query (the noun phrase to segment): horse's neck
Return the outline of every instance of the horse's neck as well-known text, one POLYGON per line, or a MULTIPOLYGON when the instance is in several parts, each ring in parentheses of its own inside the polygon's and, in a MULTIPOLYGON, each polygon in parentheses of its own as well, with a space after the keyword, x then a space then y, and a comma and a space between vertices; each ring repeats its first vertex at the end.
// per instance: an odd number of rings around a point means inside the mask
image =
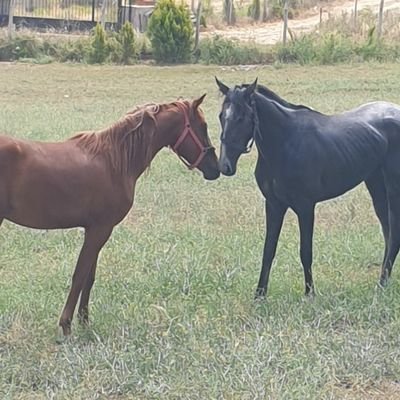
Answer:
POLYGON ((259 148, 261 154, 271 156, 276 155, 278 149, 281 148, 290 135, 290 131, 289 127, 291 122, 290 114, 291 110, 289 110, 275 101, 263 98, 259 94, 256 98, 256 106, 258 118, 258 130, 255 138, 257 147, 259 148))
POLYGON ((136 180, 145 171, 156 156, 164 147, 172 147, 175 143, 175 137, 180 133, 174 133, 177 129, 175 124, 168 125, 158 119, 152 142, 150 144, 150 156, 147 163, 142 160, 138 160, 137 164, 135 167, 135 174, 136 180))
POLYGON ((173 114, 169 111, 167 111, 168 114, 160 115, 157 119, 157 125, 156 132, 154 136, 153 145, 153 158, 163 147, 173 147, 177 141, 184 128, 183 120, 183 116, 179 113, 173 113, 173 114))

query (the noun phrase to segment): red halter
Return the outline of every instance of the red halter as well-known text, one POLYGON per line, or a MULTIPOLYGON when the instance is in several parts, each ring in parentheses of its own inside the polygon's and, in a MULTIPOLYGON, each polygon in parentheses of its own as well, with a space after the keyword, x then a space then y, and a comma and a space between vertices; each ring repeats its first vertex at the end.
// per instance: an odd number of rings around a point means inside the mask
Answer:
POLYGON ((177 103, 184 116, 184 127, 182 132, 173 146, 171 146, 172 149, 177 155, 180 159, 190 170, 198 167, 205 155, 210 149, 214 149, 213 145, 205 147, 193 131, 190 124, 188 115, 186 107, 182 103, 177 103), (179 145, 181 145, 188 135, 189 135, 197 146, 199 148, 200 152, 195 162, 191 164, 184 159, 178 152, 179 145))

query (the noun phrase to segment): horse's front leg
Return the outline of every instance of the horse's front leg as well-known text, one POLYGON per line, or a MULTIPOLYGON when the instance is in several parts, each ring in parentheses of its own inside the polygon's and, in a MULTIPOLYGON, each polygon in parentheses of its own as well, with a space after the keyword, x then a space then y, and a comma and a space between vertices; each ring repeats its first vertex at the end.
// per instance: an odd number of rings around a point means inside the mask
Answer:
POLYGON ((108 226, 106 227, 91 227, 86 229, 84 243, 79 256, 72 280, 72 285, 64 308, 60 319, 59 324, 62 329, 64 336, 68 336, 71 332, 71 323, 73 318, 73 314, 77 303, 78 298, 89 276, 91 268, 96 262, 99 252, 110 236, 112 231, 113 227, 108 226))
POLYGON ((88 306, 90 294, 93 284, 94 284, 97 265, 97 256, 96 260, 90 269, 90 271, 85 284, 82 290, 80 297, 80 302, 78 310, 78 316, 79 322, 83 325, 88 325, 89 321, 89 306, 88 306))
POLYGON ((297 215, 299 223, 300 235, 300 256, 304 272, 305 284, 305 295, 314 295, 314 287, 312 275, 312 265, 313 251, 312 247, 313 243, 314 217, 315 204, 311 204, 297 209, 295 211, 297 215))
POLYGON ((284 217, 288 208, 276 199, 265 201, 266 223, 266 239, 265 239, 261 272, 256 292, 256 298, 264 297, 266 293, 268 284, 269 276, 273 260, 275 256, 278 241, 281 230, 284 217))

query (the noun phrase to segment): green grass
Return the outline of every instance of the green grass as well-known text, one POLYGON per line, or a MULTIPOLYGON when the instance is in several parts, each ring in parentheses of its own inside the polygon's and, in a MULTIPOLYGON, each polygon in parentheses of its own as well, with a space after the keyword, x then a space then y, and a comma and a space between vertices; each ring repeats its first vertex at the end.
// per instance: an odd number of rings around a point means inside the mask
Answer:
MULTIPOLYGON (((383 242, 366 190, 360 187, 339 199, 321 204, 317 209, 315 238, 314 277, 318 294, 313 301, 305 299, 303 277, 298 254, 298 230, 294 214, 289 214, 285 223, 270 281, 270 289, 267 301, 255 304, 253 296, 259 273, 264 235, 263 200, 253 177, 256 149, 240 159, 237 176, 206 183, 199 173, 188 172, 172 152, 162 151, 138 183, 134 208, 117 228, 102 252, 91 300, 91 327, 83 330, 74 319, 72 339, 61 345, 56 344, 56 329, 82 239, 82 231, 35 231, 4 222, 0 231, 0 399, 350 399, 397 399, 400 387, 400 273, 395 266, 392 282, 384 292, 375 288, 380 269, 368 264, 381 261, 383 242)), ((216 146, 219 130, 217 117, 221 101, 213 77, 217 74, 227 85, 253 81, 255 77, 292 102, 306 104, 326 113, 339 112, 367 101, 382 99, 400 103, 400 65, 369 64, 327 67, 267 67, 249 71, 195 66, 177 67, 91 67, 72 65, 37 66, 20 64, 0 64, 0 131, 20 137, 44 140, 61 140, 80 130, 101 128, 111 123, 135 105, 151 101, 168 102, 180 97, 195 97, 208 92, 204 107, 213 141, 216 146)))

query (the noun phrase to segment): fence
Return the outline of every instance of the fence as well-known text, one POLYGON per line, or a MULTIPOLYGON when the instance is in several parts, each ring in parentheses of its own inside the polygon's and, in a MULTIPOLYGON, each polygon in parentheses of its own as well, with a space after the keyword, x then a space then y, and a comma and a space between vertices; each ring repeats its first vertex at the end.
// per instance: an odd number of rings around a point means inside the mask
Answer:
MULTIPOLYGON (((154 0, 14 0, 14 23, 18 26, 23 26, 45 28, 51 27, 71 30, 80 29, 90 29, 98 22, 103 22, 109 27, 118 27, 126 21, 131 21, 137 30, 144 31, 147 25, 147 21, 154 7, 154 0)), ((0 0, 0 25, 7 25, 11 0, 0 0)))

